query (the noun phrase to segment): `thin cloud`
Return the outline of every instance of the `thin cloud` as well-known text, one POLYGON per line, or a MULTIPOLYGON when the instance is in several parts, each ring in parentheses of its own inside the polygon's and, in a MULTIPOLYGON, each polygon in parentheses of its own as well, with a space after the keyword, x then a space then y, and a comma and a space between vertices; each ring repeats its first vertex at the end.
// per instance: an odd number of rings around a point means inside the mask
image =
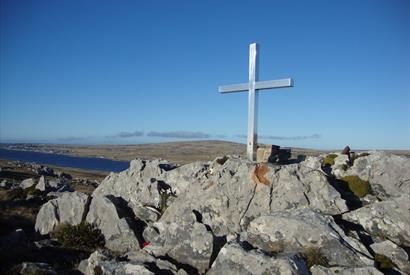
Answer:
MULTIPOLYGON (((302 136, 259 136, 259 138, 263 139, 282 140, 302 140, 313 139, 317 139, 321 138, 321 135, 319 134, 312 134, 314 135, 302 136)), ((238 134, 233 137, 246 139, 248 137, 245 135, 238 134)))
POLYGON ((201 132, 183 131, 178 131, 162 132, 152 131, 148 133, 147 136, 152 137, 174 138, 191 139, 195 139, 208 138, 212 135, 205 133, 201 132))
POLYGON ((144 134, 144 133, 140 131, 128 132, 122 131, 124 132, 121 132, 111 137, 123 138, 138 137, 145 135, 144 134))
POLYGON ((68 137, 58 138, 57 141, 60 142, 71 142, 82 141, 86 138, 82 137, 75 137, 71 136, 73 137, 68 137))
POLYGON ((262 139, 266 139, 281 140, 302 140, 313 139, 317 139, 321 138, 321 135, 317 134, 312 134, 314 135, 302 136, 261 136, 262 139))

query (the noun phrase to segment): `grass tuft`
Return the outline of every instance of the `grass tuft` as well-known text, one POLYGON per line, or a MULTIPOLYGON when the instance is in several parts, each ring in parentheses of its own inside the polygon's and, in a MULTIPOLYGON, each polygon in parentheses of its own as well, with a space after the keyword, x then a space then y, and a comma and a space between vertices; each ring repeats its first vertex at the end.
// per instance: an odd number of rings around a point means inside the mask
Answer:
POLYGON ((99 248, 104 247, 105 241, 104 237, 99 229, 88 223, 83 222, 77 225, 61 224, 51 233, 51 237, 58 240, 64 247, 77 249, 82 250, 93 251, 99 248))
POLYGON ((328 261, 325 256, 321 253, 319 248, 315 247, 309 247, 305 249, 302 255, 303 258, 305 259, 308 269, 315 265, 319 265, 321 266, 328 267, 329 266, 328 261))

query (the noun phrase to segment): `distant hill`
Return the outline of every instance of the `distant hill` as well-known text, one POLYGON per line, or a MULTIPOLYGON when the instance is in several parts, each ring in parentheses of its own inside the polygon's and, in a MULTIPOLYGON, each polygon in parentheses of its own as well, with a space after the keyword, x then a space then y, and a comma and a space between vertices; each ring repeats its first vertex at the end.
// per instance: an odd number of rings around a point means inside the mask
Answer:
MULTIPOLYGON (((233 155, 246 156, 246 145, 241 143, 213 140, 202 140, 200 141, 193 141, 171 142, 144 144, 120 145, 66 145, 44 144, 16 144, 10 145, 2 144, 1 147, 13 149, 22 150, 58 153, 86 157, 103 157, 108 159, 129 161, 136 158, 153 159, 162 158, 178 164, 184 164, 196 161, 209 161, 214 159, 219 156, 228 155, 233 155)), ((315 156, 335 151, 340 151, 344 148, 339 148, 339 150, 320 150, 300 148, 292 148, 292 158, 296 158, 298 155, 315 156)), ((407 150, 395 151, 388 150, 387 152, 410 156, 410 151, 407 150)))

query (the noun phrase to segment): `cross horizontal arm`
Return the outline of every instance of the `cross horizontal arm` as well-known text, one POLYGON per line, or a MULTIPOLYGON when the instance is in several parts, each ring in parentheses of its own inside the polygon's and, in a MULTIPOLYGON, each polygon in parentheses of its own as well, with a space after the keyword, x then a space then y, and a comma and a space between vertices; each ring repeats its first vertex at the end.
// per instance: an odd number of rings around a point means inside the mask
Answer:
MULTIPOLYGON (((280 88, 293 87, 293 79, 289 78, 285 78, 287 79, 282 79, 265 81, 261 81, 255 82, 255 90, 280 88)), ((237 92, 248 91, 249 87, 249 83, 243 83, 239 84, 236 84, 223 86, 219 86, 219 89, 218 89, 220 93, 230 93, 237 92)))

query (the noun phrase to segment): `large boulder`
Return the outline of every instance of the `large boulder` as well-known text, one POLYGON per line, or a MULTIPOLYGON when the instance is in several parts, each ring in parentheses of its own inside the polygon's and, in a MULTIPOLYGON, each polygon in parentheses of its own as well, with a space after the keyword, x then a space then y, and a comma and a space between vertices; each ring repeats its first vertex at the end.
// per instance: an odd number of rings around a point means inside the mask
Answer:
POLYGON ((335 160, 335 165, 332 167, 334 175, 339 178, 347 176, 358 176, 363 180, 369 182, 374 193, 381 197, 397 196, 403 193, 410 194, 410 158, 407 157, 394 155, 378 151, 371 151, 366 153, 358 154, 352 166, 347 165, 347 157, 344 155, 339 155, 335 160))
POLYGON ((98 187, 93 191, 93 196, 99 196, 110 195, 121 198, 128 202, 129 206, 133 209, 135 209, 136 215, 140 206, 151 206, 155 208, 161 208, 164 199, 163 196, 175 195, 175 192, 172 187, 166 181, 166 172, 176 167, 165 160, 148 160, 136 159, 131 161, 129 169, 119 173, 112 173, 104 179, 98 187))
POLYGON ((149 233, 144 231, 144 237, 151 244, 144 249, 156 256, 167 256, 178 262, 189 266, 201 273, 204 273, 209 267, 214 245, 213 235, 205 225, 201 223, 200 217, 196 216, 199 213, 187 212, 175 218, 175 220, 164 223, 154 223, 155 231, 150 228, 146 231, 152 230, 149 233))
POLYGON ((108 253, 103 251, 96 251, 91 254, 89 258, 81 262, 78 268, 80 271, 86 275, 93 275, 98 274, 105 275, 118 274, 131 275, 136 274, 147 275, 151 275, 156 274, 149 270, 144 264, 139 262, 117 261, 108 253))
POLYGON ((376 255, 381 255, 388 258, 392 263, 395 266, 405 274, 410 274, 410 266, 409 257, 405 250, 398 246, 394 243, 388 240, 378 243, 371 244, 370 246, 376 255))
POLYGON ((64 192, 59 198, 53 199, 44 204, 41 208, 38 214, 36 219, 35 230, 43 235, 47 234, 51 232, 60 224, 66 223, 72 225, 77 225, 83 221, 87 213, 90 199, 89 195, 79 192, 64 192))
POLYGON ((113 196, 95 196, 92 200, 86 219, 87 223, 94 224, 99 229, 100 229, 105 238, 105 246, 111 250, 123 253, 136 249, 139 249, 140 243, 135 233, 136 227, 135 221, 132 216, 132 214, 127 208, 126 203, 113 196))
POLYGON ((227 275, 246 274, 308 274, 307 268, 304 262, 300 258, 293 256, 271 257, 259 251, 254 250, 248 251, 244 250, 238 243, 233 242, 226 245, 221 249, 215 261, 207 274, 214 275, 223 274, 227 275))
POLYGON ((262 216, 257 218, 250 223, 248 230, 241 235, 241 239, 248 242, 253 246, 272 253, 297 252, 311 256, 306 254, 316 254, 324 259, 329 265, 348 266, 355 266, 372 265, 374 262, 371 256, 365 247, 355 239, 346 236, 343 231, 334 221, 332 217, 328 216, 324 216, 308 208, 303 209, 289 210, 274 212, 267 216, 262 216))
POLYGON ((409 247, 410 245, 410 230, 409 232, 410 224, 410 195, 406 194, 403 194, 398 197, 392 197, 387 200, 374 203, 358 209, 354 211, 346 213, 342 215, 343 219, 361 225, 370 235, 383 239, 389 239, 397 244, 409 247))
POLYGON ((273 211, 305 207, 309 207, 327 215, 333 215, 342 213, 348 210, 345 202, 340 195, 328 182, 326 177, 320 169, 320 164, 316 166, 318 159, 307 159, 306 163, 278 166, 266 164, 257 164, 245 160, 229 158, 222 165, 215 161, 210 164, 208 169, 201 172, 201 176, 191 178, 191 182, 186 188, 185 192, 180 194, 166 210, 158 223, 172 222, 184 213, 195 210, 203 215, 203 222, 211 227, 214 233, 219 236, 239 233, 245 229, 251 220, 259 216, 268 214, 273 211))

